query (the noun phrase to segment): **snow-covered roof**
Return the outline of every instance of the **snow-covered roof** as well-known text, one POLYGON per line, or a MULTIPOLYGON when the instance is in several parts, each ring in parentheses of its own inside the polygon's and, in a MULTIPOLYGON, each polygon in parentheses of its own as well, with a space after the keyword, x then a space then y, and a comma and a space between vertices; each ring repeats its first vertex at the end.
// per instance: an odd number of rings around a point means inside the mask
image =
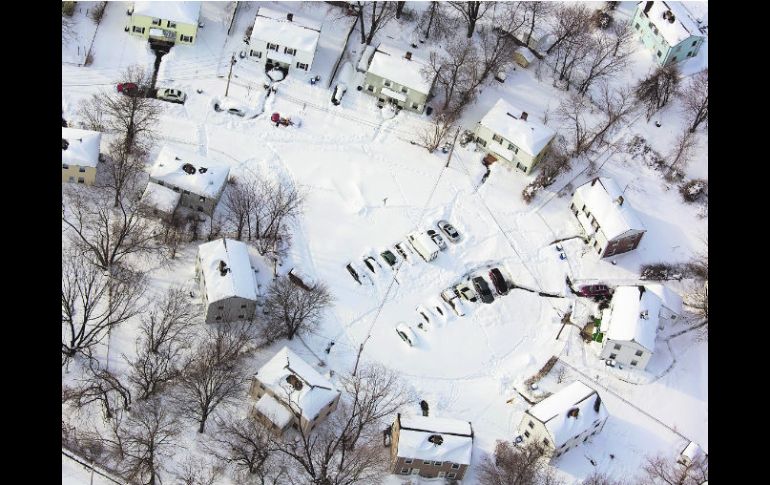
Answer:
POLYGON ((446 461, 459 464, 470 464, 473 445, 473 434, 470 422, 445 418, 435 418, 419 416, 403 416, 399 415, 400 425, 397 456, 402 457, 435 461, 446 461), (436 444, 428 439, 434 435, 442 436, 441 444, 436 444))
MULTIPOLYGON (((660 33, 669 45, 673 47, 693 36, 702 36, 697 23, 692 17, 690 13, 682 3, 678 1, 674 2, 654 1, 647 15, 650 20, 658 29, 660 33), (669 17, 669 11, 673 14, 675 21, 671 22, 663 16, 669 17)), ((647 2, 641 2, 642 9, 647 2)))
POLYGON ((640 289, 636 286, 622 286, 616 288, 612 298, 611 309, 606 339, 618 341, 634 341, 652 352, 654 351, 661 301, 653 292, 640 289))
POLYGON ((159 185, 153 182, 149 182, 146 189, 143 194, 140 202, 145 205, 166 213, 172 213, 176 208, 182 195, 167 187, 159 185))
POLYGON ((339 394, 330 381, 324 377, 292 351, 285 346, 256 373, 256 377, 282 401, 289 397, 293 408, 300 411, 306 419, 311 420, 315 418, 319 411, 335 399, 339 394), (299 390, 286 380, 293 374, 301 383, 299 390))
POLYGON ((370 63, 372 57, 376 49, 373 45, 367 45, 364 50, 361 58, 357 66, 357 70, 361 72, 366 72, 370 63))
POLYGON ((256 301, 257 296, 255 277, 249 258, 248 246, 244 243, 236 240, 222 238, 200 245, 198 251, 200 266, 204 276, 208 302, 211 303, 233 297, 238 297, 256 301), (224 267, 220 263, 224 262, 224 267), (225 268, 223 273, 221 268, 225 268))
POLYGON ((580 381, 576 381, 531 407, 527 412, 542 422, 553 436, 555 447, 559 447, 570 439, 593 427, 597 420, 601 421, 607 418, 608 414, 604 405, 596 391, 580 381), (568 416, 574 413, 574 409, 578 410, 576 416, 568 416), (597 401, 599 402, 597 411, 597 401))
POLYGON ((311 20, 294 16, 290 22, 286 14, 264 7, 260 7, 254 25, 251 38, 257 39, 279 45, 279 51, 283 52, 283 47, 288 47, 304 51, 315 52, 320 35, 320 24, 311 20))
POLYGON ((285 427, 292 420, 293 416, 289 410, 270 395, 265 392, 257 402, 255 406, 256 410, 260 412, 264 416, 281 429, 285 427))
POLYGON ((479 123, 531 155, 536 156, 550 141, 557 134, 554 130, 529 118, 525 121, 521 119, 523 111, 500 98, 485 116, 479 123))
POLYGON ((369 65, 368 72, 424 94, 428 94, 432 85, 433 79, 425 76, 422 71, 427 67, 426 63, 413 55, 410 60, 405 58, 406 52, 390 47, 380 46, 374 54, 369 65))
POLYGON ((187 24, 198 25, 199 16, 201 7, 201 2, 193 1, 170 2, 152 1, 136 1, 134 5, 133 15, 140 15, 187 24))
POLYGON ((383 94, 391 98, 396 99, 402 102, 406 102, 406 95, 402 93, 398 93, 392 90, 385 87, 384 86, 381 90, 382 94, 383 94))
POLYGON ((580 197, 590 213, 594 216, 607 240, 611 240, 631 230, 637 230, 644 231, 645 229, 638 216, 628 202, 624 200, 621 206, 617 202, 622 195, 622 191, 614 180, 607 178, 599 178, 597 183, 589 182, 577 188, 576 192, 580 197))
POLYGON ((660 299, 662 306, 666 308, 670 311, 678 315, 682 314, 683 308, 683 302, 681 297, 669 288, 659 283, 655 283, 646 285, 645 286, 648 290, 656 295, 660 299))
POLYGON ((186 150, 174 149, 166 146, 161 149, 149 175, 155 179, 201 196, 216 197, 220 194, 226 182, 229 172, 229 167, 211 163, 198 154, 186 150), (186 172, 183 168, 186 164, 191 164, 196 171, 191 174, 186 172))
POLYGON ((62 139, 65 139, 69 143, 66 150, 62 149, 62 164, 82 166, 97 167, 99 159, 101 137, 101 133, 94 131, 62 127, 62 139))

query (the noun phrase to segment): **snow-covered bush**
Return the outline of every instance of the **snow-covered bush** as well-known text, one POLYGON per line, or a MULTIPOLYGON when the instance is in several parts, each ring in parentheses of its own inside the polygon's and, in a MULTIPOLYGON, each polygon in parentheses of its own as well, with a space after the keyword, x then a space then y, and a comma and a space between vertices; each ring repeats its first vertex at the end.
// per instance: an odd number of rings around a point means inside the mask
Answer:
POLYGON ((683 198, 687 202, 696 202, 701 199, 702 196, 707 195, 708 191, 708 181, 701 179, 693 179, 680 186, 679 191, 683 198))

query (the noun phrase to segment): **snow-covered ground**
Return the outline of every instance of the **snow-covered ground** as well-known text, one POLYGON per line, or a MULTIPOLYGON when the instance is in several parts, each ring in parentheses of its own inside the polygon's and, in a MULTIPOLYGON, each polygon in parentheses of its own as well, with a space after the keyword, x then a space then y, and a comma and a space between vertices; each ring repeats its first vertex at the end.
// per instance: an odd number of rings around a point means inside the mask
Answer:
MULTIPOLYGON (((293 266, 328 285, 336 301, 321 325, 307 336, 287 343, 294 352, 316 365, 319 354, 337 374, 352 370, 360 343, 366 341, 363 362, 378 362, 398 371, 410 388, 415 413, 422 398, 430 402, 432 415, 471 421, 475 434, 473 464, 477 464, 494 450, 496 440, 512 440, 527 404, 516 391, 554 354, 595 382, 610 415, 603 432, 554 462, 562 477, 575 483, 596 469, 621 478, 640 468, 646 455, 676 452, 684 440, 667 426, 708 449, 708 344, 695 341, 695 331, 665 340, 684 326, 662 330, 645 379, 606 367, 594 348, 586 347, 572 325, 559 334, 562 316, 576 303, 565 284, 565 275, 574 280, 600 280, 611 284, 638 280, 640 264, 663 261, 684 262, 701 249, 709 225, 695 206, 683 204, 677 188, 669 185, 653 170, 625 153, 609 151, 598 157, 596 174, 576 167, 526 205, 519 194, 532 179, 496 163, 487 182, 481 185, 483 152, 457 145, 447 168, 447 153, 431 153, 410 143, 431 118, 402 111, 397 115, 375 108, 375 99, 350 87, 338 107, 331 104, 326 79, 316 86, 292 76, 276 84, 277 92, 265 97, 263 73, 239 59, 227 96, 265 112, 251 120, 213 111, 213 102, 224 97, 229 56, 242 50, 244 32, 256 16, 256 4, 241 3, 231 36, 226 35, 233 9, 229 2, 203 2, 204 25, 194 46, 175 46, 162 62, 157 85, 182 89, 189 97, 184 105, 164 104, 152 160, 163 144, 197 150, 216 163, 227 164, 235 177, 251 174, 292 182, 307 194, 304 213, 294 224, 292 252, 279 271, 282 275, 293 266), (573 188, 599 175, 614 178, 648 230, 638 250, 612 258, 616 264, 600 259, 577 238, 563 243, 567 259, 562 261, 552 242, 578 235, 581 228, 568 209, 571 190, 561 191, 569 182, 573 188), (459 317, 447 309, 419 330, 416 306, 434 307, 442 290, 494 267, 503 267, 518 286, 557 295, 549 298, 519 288, 487 304, 466 304, 466 316, 459 317), (439 219, 449 220, 463 236, 430 264, 418 259, 402 264, 396 278, 378 254, 400 242, 413 230, 432 228, 439 219), (365 271, 362 259, 371 254, 384 266, 371 287, 358 285, 344 268, 350 262, 365 271), (272 111, 302 119, 302 127, 276 127, 268 120, 272 111), (403 321, 418 335, 415 347, 405 345, 394 330, 403 321), (336 343, 329 356, 322 352, 331 340, 336 343)), ((128 2, 110 2, 94 41, 94 64, 88 67, 62 66, 64 117, 76 120, 77 103, 94 92, 113 89, 126 65, 140 64, 151 70, 154 57, 144 41, 123 32, 128 2)), ((553 112, 565 93, 553 87, 548 73, 538 82, 532 67, 510 71, 505 83, 489 82, 460 120, 464 128, 471 128, 501 96, 533 116, 559 131, 553 112)), ((667 151, 683 122, 676 100, 648 123, 641 115, 618 138, 642 135, 658 151, 667 151), (656 118, 663 120, 663 128, 655 127, 656 118)), ((146 267, 154 296, 171 286, 194 287, 194 265, 197 243, 186 244, 168 266, 146 267)), ((132 355, 138 319, 116 328, 111 337, 110 366, 125 366, 121 354, 132 355)), ((347 34, 351 21, 321 2, 299 7, 305 15, 326 16, 334 32, 347 34)), ((345 52, 339 44, 318 59, 326 73, 339 54, 355 65, 360 51, 355 31, 345 52)), ((689 177, 708 178, 707 132, 701 132, 698 154, 686 169, 689 177)), ((633 83, 652 69, 652 58, 640 44, 626 80, 633 83)), ((552 393, 581 375, 570 368, 563 384, 550 374, 539 383, 542 389, 552 393)), ((380 37, 392 43, 407 42, 410 34, 393 21, 380 37)), ((63 462, 63 483, 78 483, 77 468, 63 462)), ((279 343, 257 353, 254 370, 285 343, 279 343)), ((383 476, 382 483, 404 483, 397 476, 383 476)), ((465 482, 474 484, 476 469, 471 468, 465 482)), ((290 8, 285 4, 270 2, 274 8, 290 8)), ((708 59, 705 46, 698 58, 708 59)))

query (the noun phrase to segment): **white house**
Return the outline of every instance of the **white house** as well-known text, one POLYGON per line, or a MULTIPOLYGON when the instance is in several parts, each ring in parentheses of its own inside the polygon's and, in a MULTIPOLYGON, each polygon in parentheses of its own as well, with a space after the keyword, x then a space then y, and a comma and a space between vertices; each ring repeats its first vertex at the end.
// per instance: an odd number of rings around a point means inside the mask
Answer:
POLYGON ((650 285, 646 286, 622 286, 615 289, 610 306, 603 314, 601 329, 604 334, 603 347, 600 355, 602 359, 612 359, 619 363, 644 370, 654 352, 656 334, 662 319, 674 320, 681 311, 682 299, 661 285, 650 285))
POLYGON ((578 446, 602 430, 608 416, 607 409, 596 391, 580 381, 576 381, 531 407, 525 412, 518 429, 524 445, 535 444, 542 447, 551 460, 578 446))
POLYGON ((101 133, 94 131, 62 127, 62 182, 79 183, 87 185, 94 185, 100 154, 101 133))
POLYGON ((236 240, 222 238, 200 245, 196 262, 196 273, 200 286, 203 304, 206 309, 205 318, 206 323, 213 323, 252 320, 256 311, 257 286, 255 270, 249 255, 248 245, 236 240))
POLYGON ((286 14, 263 6, 259 8, 249 41, 249 49, 250 58, 259 62, 264 62, 267 68, 279 67, 287 69, 289 73, 300 71, 305 73, 311 69, 320 37, 321 24, 313 20, 297 16, 291 13, 286 14))
POLYGON ((291 426, 295 429, 301 428, 306 434, 312 431, 316 425, 325 419, 336 409, 341 394, 328 379, 323 376, 291 350, 284 346, 281 350, 259 369, 253 378, 250 390, 251 397, 257 400, 251 411, 251 416, 263 422, 279 435, 291 426))
POLYGON ((429 65, 410 51, 406 51, 390 46, 381 45, 371 57, 364 79, 364 92, 378 98, 378 105, 382 106, 386 103, 418 113, 424 112, 436 76, 429 73, 429 65))
POLYGON ((477 145, 497 158, 501 158, 526 174, 531 173, 532 169, 542 160, 550 143, 555 136, 556 132, 543 124, 530 119, 528 113, 500 98, 479 122, 475 130, 477 145))
POLYGON ((229 173, 229 167, 212 163, 200 155, 194 152, 165 146, 160 151, 150 173, 150 181, 169 188, 181 194, 179 205, 212 215, 226 184, 229 173))
POLYGON ((591 181, 577 188, 574 192, 570 208, 587 235, 594 250, 603 258, 627 252, 637 248, 646 230, 637 214, 623 196, 623 192, 614 180, 607 178, 596 178, 591 181))

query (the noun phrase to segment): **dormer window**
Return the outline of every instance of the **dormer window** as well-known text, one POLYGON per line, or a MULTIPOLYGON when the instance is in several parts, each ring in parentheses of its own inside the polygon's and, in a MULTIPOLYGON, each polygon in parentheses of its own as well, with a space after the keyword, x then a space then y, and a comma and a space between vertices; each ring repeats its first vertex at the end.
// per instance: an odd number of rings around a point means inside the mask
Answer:
POLYGON ((152 19, 152 25, 156 25, 160 26, 161 22, 161 19, 152 19))

